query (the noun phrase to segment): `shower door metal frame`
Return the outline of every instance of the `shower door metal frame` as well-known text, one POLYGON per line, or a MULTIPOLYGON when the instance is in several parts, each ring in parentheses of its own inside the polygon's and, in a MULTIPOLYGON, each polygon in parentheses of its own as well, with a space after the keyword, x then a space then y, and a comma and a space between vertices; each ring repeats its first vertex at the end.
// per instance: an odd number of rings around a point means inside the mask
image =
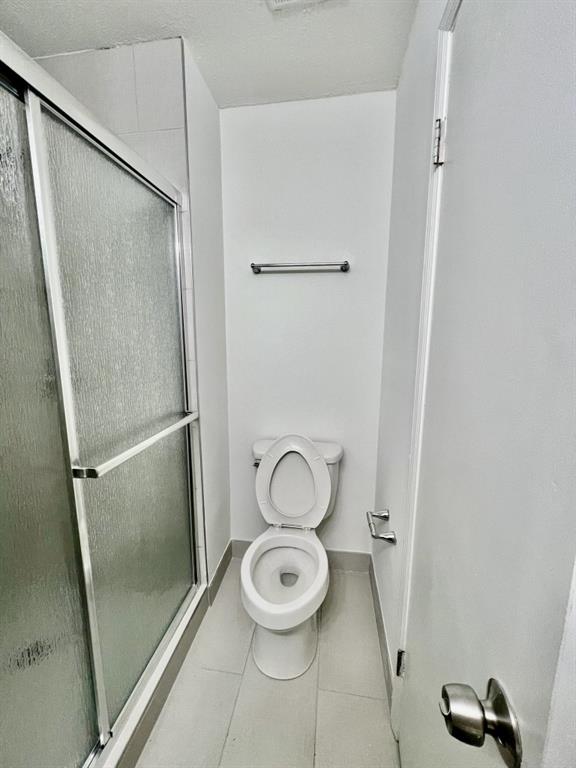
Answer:
POLYGON ((55 363, 63 436, 70 463, 69 482, 71 486, 82 564, 90 655, 91 659, 99 742, 87 757, 85 766, 114 765, 125 747, 178 643, 207 588, 207 573, 201 464, 199 414, 190 411, 184 314, 182 217, 187 208, 187 197, 108 130, 99 124, 80 103, 0 31, 0 61, 24 92, 36 209, 55 363), (192 585, 117 718, 111 724, 107 702, 85 507, 82 487, 85 482, 95 482, 98 474, 83 474, 79 455, 68 349, 60 281, 55 224, 51 195, 48 161, 42 114, 44 110, 51 112, 114 162, 174 207, 174 244, 179 312, 184 414, 176 424, 107 462, 109 472, 119 465, 118 459, 128 460, 176 429, 184 429, 187 437, 188 497, 191 545, 192 585))

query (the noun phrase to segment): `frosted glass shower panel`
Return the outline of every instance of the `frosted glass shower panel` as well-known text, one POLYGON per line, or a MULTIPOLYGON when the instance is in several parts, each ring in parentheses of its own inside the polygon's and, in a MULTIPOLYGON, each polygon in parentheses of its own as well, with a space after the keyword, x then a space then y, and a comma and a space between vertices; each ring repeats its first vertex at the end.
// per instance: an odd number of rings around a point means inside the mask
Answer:
POLYGON ((24 106, 15 96, 0 87, 0 291, 1 303, 0 344, 0 540, 0 765, 12 768, 80 767, 98 739, 84 605, 81 590, 82 574, 77 551, 74 515, 69 492, 69 464, 62 439, 55 369, 36 218, 24 106))
POLYGON ((116 718, 190 588, 193 580, 190 553, 186 429, 174 433, 98 480, 86 480, 83 486, 86 502, 89 537, 91 541, 96 600, 108 703, 112 720, 116 718))
MULTIPOLYGON (((185 408, 185 386, 182 359, 179 284, 175 256, 175 206, 52 113, 43 111, 58 250, 58 257, 80 462, 84 465, 100 465, 182 419, 185 408)), ((193 584, 187 430, 182 427, 98 478, 79 480, 84 501, 108 709, 114 722, 193 584)))
POLYGON ((58 242, 59 262, 73 380, 80 455, 83 463, 101 463, 181 418, 185 404, 182 368, 178 286, 175 261, 174 206, 139 180, 49 111, 44 114, 58 242))

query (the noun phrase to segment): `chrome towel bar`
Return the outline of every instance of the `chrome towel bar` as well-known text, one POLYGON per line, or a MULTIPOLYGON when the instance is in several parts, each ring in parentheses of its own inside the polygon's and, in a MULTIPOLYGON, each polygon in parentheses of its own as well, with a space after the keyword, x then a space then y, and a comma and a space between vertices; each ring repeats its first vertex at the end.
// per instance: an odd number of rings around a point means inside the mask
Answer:
POLYGON ((397 542, 396 532, 392 531, 382 534, 378 534, 375 527, 374 518, 381 520, 387 521, 391 518, 388 510, 384 510, 380 512, 375 512, 367 511, 366 516, 370 532, 372 538, 385 541, 396 546, 397 542))
POLYGON ((250 263, 251 270, 255 274, 260 274, 264 271, 268 271, 274 273, 294 271, 313 272, 339 271, 345 273, 350 271, 350 265, 348 261, 340 262, 312 262, 290 263, 250 263))
POLYGON ((72 466, 72 473, 74 478, 79 479, 98 479, 161 440, 165 437, 198 419, 198 412, 193 412, 150 437, 144 440, 105 462, 95 467, 81 466, 72 466))

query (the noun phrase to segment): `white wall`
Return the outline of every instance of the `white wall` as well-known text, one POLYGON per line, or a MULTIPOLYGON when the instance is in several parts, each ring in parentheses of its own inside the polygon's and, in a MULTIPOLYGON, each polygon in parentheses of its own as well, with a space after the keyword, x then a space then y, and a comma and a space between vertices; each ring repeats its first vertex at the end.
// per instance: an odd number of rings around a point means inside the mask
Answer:
MULTIPOLYGON (((189 382, 192 407, 200 400, 202 439, 202 455, 208 571, 212 575, 230 538, 225 330, 219 112, 182 39, 170 39, 103 50, 66 54, 39 59, 39 63, 91 110, 100 121, 119 136, 162 174, 189 195, 194 267, 185 263, 189 382), (197 330, 194 338, 193 319, 194 298, 196 302, 197 330), (198 383, 196 387, 195 360, 198 364, 198 383)), ((190 241, 190 227, 184 227, 184 234, 190 241)))
POLYGON ((94 113, 101 123, 118 135, 179 188, 187 189, 185 119, 181 43, 179 38, 108 49, 58 55, 37 59, 39 63, 94 113))
POLYGON ((328 549, 368 551, 370 545, 364 514, 374 501, 376 452, 393 145, 395 93, 379 93, 224 110, 222 116, 223 179, 229 398, 232 538, 251 540, 266 528, 255 500, 251 445, 254 440, 294 431, 314 438, 340 441, 345 451, 336 511, 319 532, 328 549), (252 275, 251 261, 319 261, 350 259, 351 273, 252 275))
POLYGON ((374 566, 390 654, 393 660, 400 643, 407 544, 407 489, 418 337, 419 315, 430 163, 430 145, 433 116, 437 37, 437 29, 445 4, 444 0, 429 0, 418 5, 403 65, 397 96, 394 165, 383 355, 383 364, 376 481, 376 509, 390 508, 390 528, 397 531, 398 545, 394 548, 374 540, 372 546, 374 566))
POLYGON ((198 391, 201 421, 203 477, 208 563, 208 573, 212 575, 230 539, 230 506, 227 379, 222 206, 220 123, 218 108, 191 55, 188 45, 184 42, 184 62, 191 212, 198 375, 198 391))

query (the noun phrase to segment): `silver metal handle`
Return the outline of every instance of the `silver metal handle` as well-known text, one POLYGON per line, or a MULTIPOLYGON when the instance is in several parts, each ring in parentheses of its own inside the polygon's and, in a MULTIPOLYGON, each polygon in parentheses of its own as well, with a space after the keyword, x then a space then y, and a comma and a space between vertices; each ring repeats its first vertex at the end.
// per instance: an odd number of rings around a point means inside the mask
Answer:
POLYGON ((377 512, 367 511, 366 514, 368 525, 372 538, 385 541, 396 546, 397 542, 396 532, 392 531, 380 534, 376 530, 373 518, 387 521, 391 518, 388 510, 382 510, 384 511, 377 512))
POLYGON ((488 684, 486 699, 480 700, 473 688, 468 685, 452 683, 443 686, 440 710, 449 733, 459 741, 475 747, 483 747, 486 735, 492 736, 496 741, 501 755, 508 768, 519 768, 522 760, 522 748, 518 721, 504 690, 498 681, 491 678, 488 684))
POLYGON ((263 271, 281 272, 294 270, 308 271, 306 272, 337 270, 345 273, 350 271, 350 265, 348 261, 340 262, 312 262, 290 263, 251 263, 250 266, 254 274, 259 274, 263 271))
POLYGON ((388 509, 378 511, 370 511, 368 514, 372 517, 370 518, 375 518, 380 520, 389 521, 390 519, 390 513, 388 509))
POLYGON ((172 433, 180 429, 198 419, 198 413, 194 412, 187 415, 178 421, 132 447, 103 463, 95 467, 83 466, 72 466, 72 473, 74 478, 79 479, 96 479, 105 475, 109 472, 153 445, 172 433))

